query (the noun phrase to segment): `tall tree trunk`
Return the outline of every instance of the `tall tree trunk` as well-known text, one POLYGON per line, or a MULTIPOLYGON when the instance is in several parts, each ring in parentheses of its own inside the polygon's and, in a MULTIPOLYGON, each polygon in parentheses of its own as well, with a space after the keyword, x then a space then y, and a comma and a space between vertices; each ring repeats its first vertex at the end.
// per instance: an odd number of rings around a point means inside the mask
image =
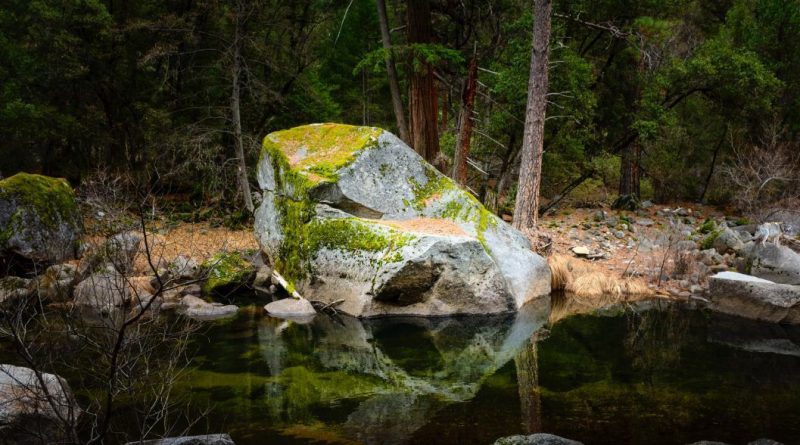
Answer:
POLYGON ((254 209, 248 178, 244 152, 241 121, 240 110, 240 86, 241 64, 240 58, 239 11, 237 11, 233 49, 232 83, 231 106, 235 147, 235 152, 237 159, 237 174, 239 185, 239 191, 243 196, 244 204, 248 211, 252 213, 254 209))
POLYGON ((538 218, 538 209, 543 149, 544 128, 546 113, 546 97, 548 86, 549 41, 551 26, 551 0, 534 0, 534 16, 533 41, 523 142, 522 147, 520 173, 513 222, 514 227, 530 235, 534 234, 538 218))
POLYGON ((459 184, 464 185, 467 183, 467 161, 470 149, 472 129, 472 115, 477 87, 477 58, 474 54, 469 65, 467 81, 463 92, 462 99, 463 104, 460 116, 459 131, 454 159, 452 176, 459 184))
MULTIPOLYGON (((622 153, 619 190, 619 197, 632 196, 640 199, 640 176, 641 154, 641 145, 638 138, 635 138, 625 146, 622 153)), ((644 58, 640 53, 637 63, 637 73, 640 79, 644 74, 644 58)), ((641 80, 636 78, 636 85, 634 88, 635 95, 634 100, 638 105, 641 95, 641 80)))
MULTIPOLYGON (((410 120, 410 137, 413 148, 428 162, 435 163, 439 152, 437 91, 433 68, 429 63, 422 63, 420 69, 412 69, 409 96, 410 120)), ((409 44, 426 44, 432 42, 432 23, 429 0, 408 0, 407 9, 407 39, 409 44)), ((412 65, 419 65, 411 61, 412 65)))
POLYGON ((381 32, 383 48, 386 52, 385 62, 393 107, 399 134, 401 139, 407 143, 410 142, 403 104, 402 101, 392 46, 388 23, 388 18, 385 4, 385 0, 377 0, 378 15, 381 32))
POLYGON ((635 140, 626 146, 622 153, 619 192, 619 196, 631 196, 640 197, 640 180, 639 176, 641 153, 639 141, 635 140))

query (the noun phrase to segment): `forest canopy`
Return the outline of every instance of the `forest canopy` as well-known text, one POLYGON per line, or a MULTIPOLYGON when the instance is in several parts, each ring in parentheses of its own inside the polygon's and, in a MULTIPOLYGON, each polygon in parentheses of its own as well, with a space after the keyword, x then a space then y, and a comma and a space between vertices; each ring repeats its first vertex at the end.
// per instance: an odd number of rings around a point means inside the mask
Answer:
MULTIPOLYGON (((306 123, 329 121, 382 127, 397 133, 443 171, 450 173, 465 121, 471 123, 465 185, 492 209, 510 211, 514 201, 528 90, 533 10, 530 0, 296 0, 205 0, 191 1, 9 0, 0 10, 0 172, 33 171, 67 178, 75 184, 101 170, 140 176, 166 193, 184 192, 197 201, 241 203, 238 160, 251 167, 257 159, 261 139, 269 132, 306 123)), ((612 202, 619 196, 635 195, 638 199, 699 201, 753 207, 753 200, 781 202, 795 198, 800 124, 800 4, 796 0, 644 1, 553 1, 542 185, 543 206, 564 196, 578 206, 612 202), (780 159, 765 173, 753 162, 780 159)), ((246 181, 254 183, 252 168, 246 181)))

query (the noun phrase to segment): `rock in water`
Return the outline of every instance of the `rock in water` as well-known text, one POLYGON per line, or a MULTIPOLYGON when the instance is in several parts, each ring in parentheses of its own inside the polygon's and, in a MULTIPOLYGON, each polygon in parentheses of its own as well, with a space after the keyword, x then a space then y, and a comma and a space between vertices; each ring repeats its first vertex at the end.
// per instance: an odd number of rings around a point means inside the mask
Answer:
POLYGON ((758 320, 794 324, 800 324, 800 286, 780 284, 756 277, 733 272, 723 272, 709 277, 709 293, 715 309, 721 312, 758 320))
POLYGON ((528 301, 550 292, 550 272, 545 260, 531 251, 528 239, 487 210, 473 197, 437 171, 394 135, 378 128, 328 124, 315 124, 272 133, 265 138, 257 173, 263 200, 255 215, 255 232, 262 248, 276 268, 301 295, 328 303, 340 299, 346 300, 336 309, 355 316, 483 314, 514 311, 528 301))
POLYGON ((20 173, 0 181, 0 250, 3 255, 16 255, 30 261, 52 263, 74 258, 77 254, 78 242, 83 230, 81 217, 75 199, 74 192, 65 180, 27 173, 20 173))
POLYGON ((81 412, 66 381, 62 378, 53 374, 43 373, 38 376, 33 369, 3 364, 0 367, 0 425, 8 425, 27 416, 35 416, 55 422, 70 421, 76 420, 81 412))
POLYGON ((305 299, 286 298, 272 302, 264 306, 265 311, 272 316, 281 318, 304 317, 313 317, 316 313, 316 311, 310 302, 305 299))
POLYGON ((131 442, 125 445, 236 445, 228 434, 209 434, 207 435, 176 437, 142 441, 135 442, 131 442))
POLYGON ((580 442, 568 439, 555 435, 543 433, 539 433, 526 436, 521 435, 505 437, 497 440, 493 445, 584 445, 580 442))

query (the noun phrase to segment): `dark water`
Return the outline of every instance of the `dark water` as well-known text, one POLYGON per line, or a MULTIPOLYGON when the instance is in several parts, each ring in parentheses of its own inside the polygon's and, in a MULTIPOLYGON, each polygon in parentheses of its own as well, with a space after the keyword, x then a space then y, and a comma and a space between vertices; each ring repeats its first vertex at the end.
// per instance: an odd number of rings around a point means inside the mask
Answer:
POLYGON ((199 432, 229 432, 238 444, 490 444, 498 437, 519 433, 549 432, 592 444, 684 444, 703 439, 741 444, 764 436, 792 445, 800 442, 800 329, 765 325, 677 307, 565 317, 553 324, 548 302, 540 302, 515 317, 359 320, 318 316, 308 325, 266 318, 251 310, 237 319, 215 325, 197 345, 198 355, 178 391, 190 392, 195 407, 210 407, 210 414, 194 428, 199 432))

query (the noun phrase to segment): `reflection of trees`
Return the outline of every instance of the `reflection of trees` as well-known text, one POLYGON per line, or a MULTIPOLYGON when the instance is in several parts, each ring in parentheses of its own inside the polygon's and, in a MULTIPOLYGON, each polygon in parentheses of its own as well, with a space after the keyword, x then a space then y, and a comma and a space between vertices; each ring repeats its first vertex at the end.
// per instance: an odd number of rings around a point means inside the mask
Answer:
POLYGON ((631 313, 627 319, 628 323, 625 344, 626 353, 632 360, 632 366, 637 370, 654 372, 660 370, 673 368, 679 364, 681 357, 681 351, 687 340, 689 328, 689 318, 677 306, 671 305, 661 310, 651 310, 638 313, 631 313))
POLYGON ((514 357, 521 408, 521 422, 523 430, 526 434, 530 434, 542 431, 541 417, 541 399, 539 387, 538 362, 538 351, 539 331, 531 336, 530 341, 525 344, 514 357))

